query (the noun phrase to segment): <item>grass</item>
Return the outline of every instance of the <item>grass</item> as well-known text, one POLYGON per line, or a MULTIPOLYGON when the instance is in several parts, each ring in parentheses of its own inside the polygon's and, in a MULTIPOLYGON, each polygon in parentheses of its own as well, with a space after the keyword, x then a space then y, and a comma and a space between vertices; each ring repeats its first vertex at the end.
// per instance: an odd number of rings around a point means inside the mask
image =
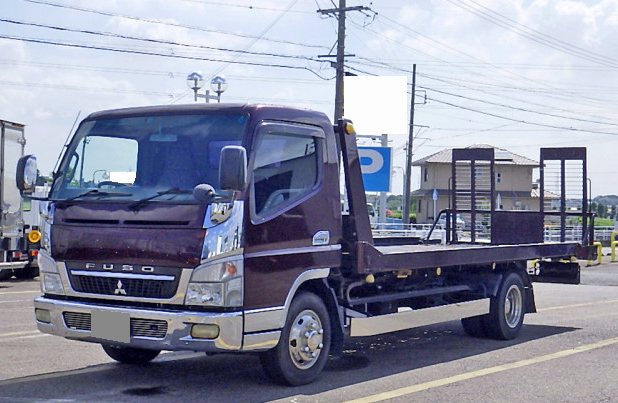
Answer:
POLYGON ((607 218, 595 218, 594 222, 595 226, 613 226, 615 221, 613 219, 607 218))

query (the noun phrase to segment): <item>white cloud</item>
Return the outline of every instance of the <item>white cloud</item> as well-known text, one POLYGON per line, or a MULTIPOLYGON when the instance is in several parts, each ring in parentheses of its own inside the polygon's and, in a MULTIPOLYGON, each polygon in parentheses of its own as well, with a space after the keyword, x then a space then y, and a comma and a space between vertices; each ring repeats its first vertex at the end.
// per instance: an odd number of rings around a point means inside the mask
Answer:
MULTIPOLYGON (((588 145, 594 192, 618 193, 616 181, 606 179, 608 150, 615 150, 618 137, 548 128, 533 123, 615 133, 617 126, 586 122, 607 120, 618 125, 618 87, 615 78, 615 40, 618 35, 618 2, 614 0, 517 0, 508 2, 497 0, 475 0, 476 14, 443 0, 419 1, 380 0, 369 5, 379 13, 375 21, 357 12, 349 12, 345 53, 357 54, 346 61, 347 66, 369 74, 411 76, 412 63, 418 65, 416 124, 427 126, 416 143, 419 157, 450 147, 486 142, 537 158, 539 145, 588 145), (604 64, 540 43, 543 34, 608 58, 604 64), (536 42, 491 22, 501 15, 535 31, 536 42), (489 12, 482 19, 477 10, 489 12), (564 120, 547 114, 571 117, 564 120)), ((27 124, 28 148, 37 152, 42 169, 50 169, 79 110, 82 117, 97 109, 172 102, 167 94, 190 93, 185 83, 186 74, 201 69, 207 76, 221 70, 229 78, 229 89, 223 96, 224 101, 282 103, 322 110, 332 117, 335 81, 323 81, 308 71, 118 53, 0 40, 0 108, 3 118, 27 124)), ((79 6, 119 14, 115 17, 19 1, 5 11, 5 18, 187 43, 243 50, 279 17, 291 1, 252 1, 253 9, 186 1, 173 3, 162 0, 94 0, 79 6), (246 35, 242 37, 122 18, 121 14, 246 35)), ((316 57, 327 53, 336 40, 336 19, 320 19, 315 3, 298 1, 290 12, 277 21, 249 50, 316 57), (269 41, 268 37, 323 46, 319 48, 269 41)), ((74 43, 95 44, 203 57, 232 58, 233 54, 95 36, 0 24, 0 35, 58 38, 74 43)), ((334 77, 334 70, 326 64, 245 54, 238 60, 310 67, 325 77, 334 77)), ((192 102, 192 96, 186 96, 178 102, 192 102)), ((571 50, 584 56, 585 51, 571 50)))

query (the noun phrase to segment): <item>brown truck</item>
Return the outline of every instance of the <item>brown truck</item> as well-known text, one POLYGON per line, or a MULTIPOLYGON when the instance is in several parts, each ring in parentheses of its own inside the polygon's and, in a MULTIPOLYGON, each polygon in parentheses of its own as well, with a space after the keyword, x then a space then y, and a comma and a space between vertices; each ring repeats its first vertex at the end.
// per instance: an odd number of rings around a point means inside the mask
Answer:
MULTIPOLYGON (((39 263, 43 295, 35 299, 36 326, 43 332, 102 345, 109 356, 124 363, 149 362, 163 350, 189 350, 209 352, 258 352, 266 374, 278 382, 296 385, 312 382, 320 373, 330 356, 339 352, 346 337, 367 336, 458 319, 470 335, 510 340, 520 333, 525 313, 535 312, 532 281, 579 282, 579 267, 575 258, 593 258, 591 223, 585 207, 577 213, 566 209, 565 203, 535 212, 494 210, 493 185, 475 183, 478 165, 493 173, 494 158, 491 150, 463 150, 453 153, 457 176, 453 182, 453 208, 444 212, 448 221, 463 213, 475 221, 490 222, 490 238, 484 239, 475 229, 448 228, 447 244, 410 237, 372 237, 354 130, 351 122, 343 120, 333 125, 323 113, 295 108, 253 105, 214 104, 133 108, 98 112, 87 117, 80 125, 64 152, 51 187, 39 263), (582 223, 582 240, 554 242, 543 243, 543 224, 546 219, 561 221, 563 230, 567 219, 582 223), (340 170, 344 173, 350 215, 341 215, 340 170)), ((585 165, 585 149, 544 149, 540 165, 567 161, 585 165)), ((18 166, 18 185, 25 196, 32 188, 35 157, 26 155, 18 166)))

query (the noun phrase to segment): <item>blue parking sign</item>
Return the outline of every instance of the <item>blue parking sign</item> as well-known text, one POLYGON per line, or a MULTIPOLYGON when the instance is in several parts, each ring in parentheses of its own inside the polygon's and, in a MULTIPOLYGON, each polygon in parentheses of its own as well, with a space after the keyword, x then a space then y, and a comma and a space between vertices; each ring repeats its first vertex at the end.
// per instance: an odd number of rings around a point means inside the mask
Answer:
POLYGON ((390 192, 391 186, 392 150, 390 147, 358 147, 358 149, 365 191, 369 191, 390 192))

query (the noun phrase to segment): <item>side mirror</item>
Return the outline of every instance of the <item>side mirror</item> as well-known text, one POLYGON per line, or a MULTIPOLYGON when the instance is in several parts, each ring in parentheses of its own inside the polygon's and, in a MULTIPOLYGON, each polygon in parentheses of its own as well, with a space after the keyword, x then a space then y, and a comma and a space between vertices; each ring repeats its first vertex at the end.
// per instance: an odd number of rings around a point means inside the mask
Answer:
POLYGON ((193 197, 197 200, 206 203, 210 203, 214 200, 216 195, 215 190, 211 185, 207 184, 198 184, 193 190, 193 197))
POLYGON ((34 191, 38 174, 37 167, 36 156, 32 155, 26 155, 18 159, 16 175, 16 184, 22 195, 26 194, 28 195, 33 193, 34 191))
POLYGON ((239 191, 245 189, 247 181, 247 157, 245 148, 241 146, 226 146, 221 149, 219 168, 219 182, 221 190, 232 190, 239 191))

